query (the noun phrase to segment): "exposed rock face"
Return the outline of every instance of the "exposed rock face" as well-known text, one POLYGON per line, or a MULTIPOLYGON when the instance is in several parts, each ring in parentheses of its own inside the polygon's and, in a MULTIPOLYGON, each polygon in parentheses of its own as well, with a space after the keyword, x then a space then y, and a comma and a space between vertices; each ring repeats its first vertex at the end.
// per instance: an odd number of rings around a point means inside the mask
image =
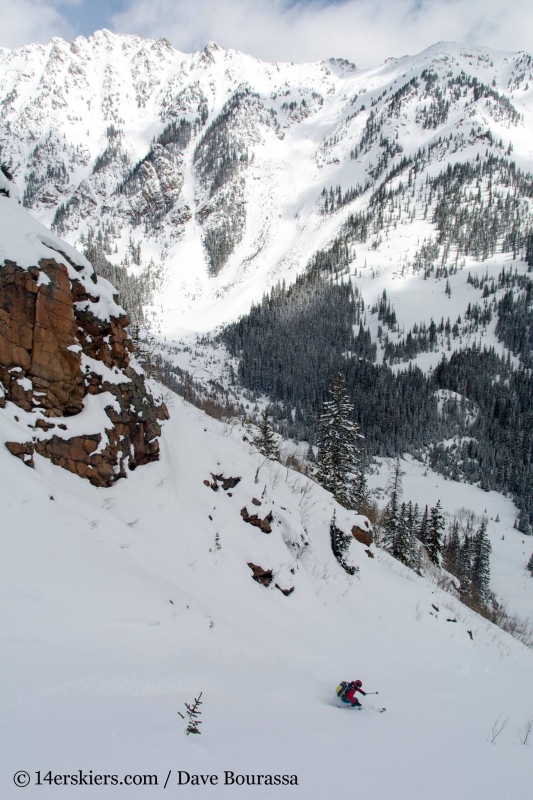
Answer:
POLYGON ((368 529, 365 530, 358 526, 359 525, 354 525, 351 532, 355 539, 368 547, 372 544, 373 540, 373 536, 368 522, 364 522, 368 529))
POLYGON ((266 570, 252 562, 248 562, 248 565, 252 571, 252 578, 257 582, 266 587, 269 586, 273 579, 273 575, 272 570, 266 569, 266 570))
POLYGON ((7 391, 7 397, 26 411, 31 411, 36 406, 46 409, 47 416, 59 416, 79 413, 83 408, 84 384, 80 369, 81 353, 78 341, 71 289, 66 267, 51 260, 43 260, 38 268, 22 269, 8 260, 0 270, 0 377, 7 391), (30 378, 32 389, 26 388, 21 378, 30 378), (48 281, 42 281, 45 275, 48 281))
MULTIPOLYGON (((66 265, 52 258, 42 258, 36 267, 23 268, 8 259, 0 267, 0 381, 4 388, 0 395, 0 408, 10 401, 33 416, 33 434, 31 442, 7 442, 9 451, 32 467, 34 452, 46 457, 54 463, 90 480, 95 486, 109 486, 129 470, 158 459, 159 449, 160 420, 169 418, 164 403, 158 406, 146 389, 143 376, 129 363, 133 346, 125 331, 130 319, 118 308, 118 316, 103 315, 98 305, 98 296, 93 297, 87 287, 87 274, 82 281, 73 277, 66 265), (107 422, 101 432, 68 437, 69 419, 83 412, 89 397, 106 394, 98 408, 105 411, 107 422)), ((88 271, 66 259, 76 272, 88 271)), ((89 279, 96 285, 97 279, 93 272, 89 279)))
POLYGON ((242 518, 246 522, 260 529, 264 533, 270 534, 272 530, 271 523, 273 519, 273 515, 270 511, 263 520, 257 514, 250 515, 245 506, 240 512, 242 518))
POLYGON ((218 491, 219 485, 219 481, 224 491, 228 491, 230 488, 234 488, 241 480, 241 477, 234 477, 224 478, 223 474, 217 475, 211 473, 213 481, 204 480, 204 485, 208 486, 214 491, 218 491))

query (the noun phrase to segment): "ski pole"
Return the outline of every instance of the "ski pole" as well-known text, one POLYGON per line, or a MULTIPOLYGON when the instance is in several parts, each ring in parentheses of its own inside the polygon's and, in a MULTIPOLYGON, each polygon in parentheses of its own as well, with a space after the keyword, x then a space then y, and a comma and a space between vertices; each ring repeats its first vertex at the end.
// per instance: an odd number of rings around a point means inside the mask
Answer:
POLYGON ((366 692, 366 695, 379 694, 379 692, 377 691, 373 692, 366 692))

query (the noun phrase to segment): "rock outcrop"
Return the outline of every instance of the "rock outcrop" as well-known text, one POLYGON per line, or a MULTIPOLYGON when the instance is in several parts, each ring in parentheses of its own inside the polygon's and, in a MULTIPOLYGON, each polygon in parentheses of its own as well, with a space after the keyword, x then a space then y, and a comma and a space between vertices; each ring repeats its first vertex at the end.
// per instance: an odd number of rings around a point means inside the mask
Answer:
POLYGON ((256 565, 252 562, 248 562, 248 565, 252 571, 252 578, 257 582, 266 587, 269 586, 273 579, 273 575, 272 570, 268 569, 264 569, 260 566, 256 565))
POLYGON ((41 257, 33 264, 23 263, 32 257, 23 246, 19 251, 13 229, 3 237, 0 220, 0 253, 13 250, 12 259, 0 257, 0 409, 10 402, 26 413, 21 424, 32 429, 31 441, 6 442, 9 451, 32 467, 36 453, 100 486, 108 486, 138 466, 158 459, 160 421, 169 417, 165 405, 156 403, 146 387, 142 370, 132 360, 133 346, 127 334, 128 317, 118 304, 118 299, 111 284, 97 276, 84 258, 33 220, 11 200, 0 197, 2 221, 22 224, 21 237, 25 234, 23 221, 30 229, 36 254, 46 250, 51 257, 41 257))
POLYGON ((357 524, 354 525, 351 530, 352 534, 357 541, 369 547, 373 542, 373 536, 370 524, 367 519, 363 521, 364 528, 357 524))
POLYGON ((256 514, 250 515, 245 506, 240 512, 242 518, 246 522, 260 529, 264 533, 268 534, 272 532, 271 524, 273 519, 273 515, 270 511, 263 520, 256 514))

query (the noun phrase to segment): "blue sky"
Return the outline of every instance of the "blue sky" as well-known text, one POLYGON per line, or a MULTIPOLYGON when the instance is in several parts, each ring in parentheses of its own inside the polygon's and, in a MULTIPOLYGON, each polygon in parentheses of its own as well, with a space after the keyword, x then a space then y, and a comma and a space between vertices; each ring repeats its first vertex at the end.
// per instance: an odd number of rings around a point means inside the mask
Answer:
POLYGON ((77 34, 88 36, 96 30, 105 27, 110 28, 113 14, 117 13, 123 10, 124 4, 122 0, 91 0, 91 2, 83 1, 83 2, 72 4, 64 4, 60 6, 63 15, 70 24, 77 34))
POLYGON ((224 47, 235 48, 266 60, 307 61, 336 56, 346 57, 363 67, 378 63, 388 57, 415 53, 441 40, 485 45, 503 50, 532 49, 533 7, 531 0, 390 0, 89 0, 2 0, 2 25, 0 29, 0 46, 15 47, 34 41, 45 43, 54 35, 71 39, 104 27, 122 33, 133 33, 152 38, 167 37, 177 49, 187 52, 203 47, 207 41, 214 40, 224 47))

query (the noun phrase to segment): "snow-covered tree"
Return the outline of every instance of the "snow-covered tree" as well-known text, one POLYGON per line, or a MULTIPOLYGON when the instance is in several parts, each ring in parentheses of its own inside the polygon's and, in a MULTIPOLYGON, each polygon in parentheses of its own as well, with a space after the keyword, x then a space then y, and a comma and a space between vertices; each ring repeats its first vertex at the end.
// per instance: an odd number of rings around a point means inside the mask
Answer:
POLYGON ((454 575, 458 575, 460 567, 461 547, 461 539, 459 531, 459 523, 457 519, 454 519, 451 525, 443 547, 443 567, 449 572, 454 575))
POLYGON ((366 513, 370 504, 370 493, 368 488, 366 476, 363 468, 361 468, 354 479, 354 493, 355 509, 360 513, 366 513))
POLYGON ((319 421, 319 450, 317 479, 319 483, 332 493, 339 504, 349 509, 356 508, 355 477, 359 470, 361 451, 358 440, 364 438, 359 432, 359 428, 352 420, 353 405, 350 403, 343 376, 339 373, 333 381, 329 392, 330 398, 323 403, 319 421))
POLYGON ((403 493, 402 484, 402 473, 399 456, 394 463, 394 466, 391 471, 386 488, 387 493, 390 497, 394 491, 399 499, 403 493))
POLYGON ((411 502, 401 504, 397 531, 392 550, 392 555, 403 563, 412 568, 416 568, 418 564, 418 552, 419 546, 416 537, 417 526, 416 525, 416 515, 415 508, 411 502))
POLYGON ((439 500, 436 505, 430 509, 429 516, 429 523, 427 537, 425 544, 429 557, 434 564, 440 565, 441 554, 443 546, 442 538, 445 527, 444 518, 442 514, 440 500, 439 500))
POLYGON ((330 539, 333 554, 339 563, 348 574, 353 575, 359 569, 347 564, 345 558, 347 552, 350 544, 353 540, 353 536, 350 534, 346 534, 336 525, 336 514, 334 513, 330 523, 330 539))
POLYGON ((472 541, 472 586, 471 595, 473 600, 484 605, 486 604, 489 598, 490 586, 490 561, 491 545, 487 533, 487 525, 486 520, 483 520, 475 534, 472 541))
POLYGON ((533 577, 533 551, 532 553, 527 564, 527 567, 526 567, 531 573, 533 577))
POLYGON ((472 590, 472 571, 473 549, 473 538, 468 532, 464 534, 459 556, 458 572, 456 574, 460 582, 460 592, 461 598, 465 601, 469 601, 472 590))
POLYGON ((279 460, 279 449, 276 440, 268 407, 262 411, 258 427, 258 433, 252 437, 252 443, 257 449, 261 453, 267 458, 271 460, 279 460))
POLYGON ((400 520, 400 510, 397 492, 393 490, 389 502, 384 510, 383 519, 382 537, 383 547, 390 553, 394 555, 399 528, 400 520))
POLYGON ((426 505, 425 509, 419 524, 418 531, 418 537, 419 541, 425 545, 427 541, 428 537, 429 527, 429 514, 428 505, 426 505))
POLYGON ((532 529, 530 522, 528 510, 524 507, 522 507, 519 515, 517 524, 516 526, 519 531, 527 535, 531 535, 532 529))

